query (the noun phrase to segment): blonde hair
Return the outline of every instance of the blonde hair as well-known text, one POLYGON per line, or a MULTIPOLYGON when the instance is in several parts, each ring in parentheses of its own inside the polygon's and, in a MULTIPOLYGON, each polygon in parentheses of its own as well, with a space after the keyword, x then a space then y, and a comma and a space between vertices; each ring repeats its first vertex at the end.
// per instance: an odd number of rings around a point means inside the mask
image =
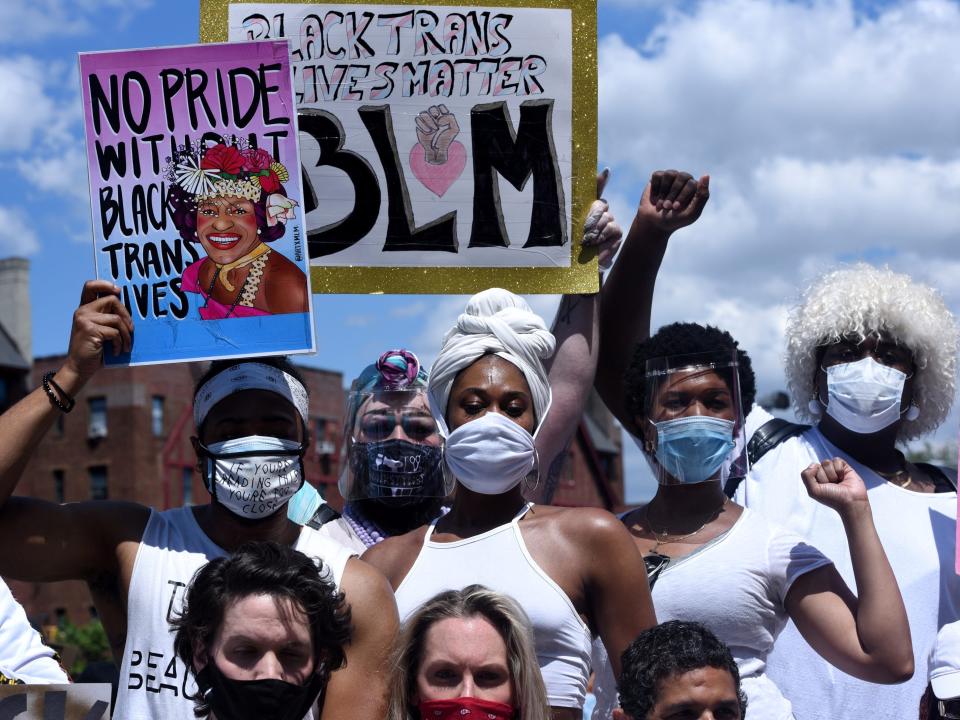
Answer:
POLYGON ((958 326, 937 290, 915 281, 907 275, 859 262, 851 267, 829 272, 817 279, 804 293, 800 303, 790 313, 785 332, 786 337, 785 374, 797 412, 800 418, 817 421, 807 406, 816 396, 815 379, 819 349, 824 346, 838 342, 848 335, 866 336, 878 332, 909 349, 915 362, 914 401, 919 410, 917 420, 901 422, 897 439, 906 440, 920 436, 938 427, 946 417, 954 400, 958 326))
POLYGON ((550 720, 550 710, 534 647, 532 626, 524 611, 512 598, 479 585, 470 585, 461 590, 453 590, 440 593, 420 607, 404 624, 398 637, 392 659, 392 672, 387 720, 417 720, 411 701, 415 691, 417 674, 422 661, 426 636, 431 626, 444 619, 482 616, 494 626, 504 641, 507 649, 507 662, 516 704, 519 709, 517 720, 550 720))

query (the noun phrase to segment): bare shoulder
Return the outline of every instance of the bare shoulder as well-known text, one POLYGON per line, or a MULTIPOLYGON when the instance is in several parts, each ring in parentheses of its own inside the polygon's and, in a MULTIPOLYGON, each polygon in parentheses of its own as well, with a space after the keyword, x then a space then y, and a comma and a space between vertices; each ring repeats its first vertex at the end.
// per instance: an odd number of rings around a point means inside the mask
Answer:
POLYGON ((600 508, 582 507, 561 507, 537 505, 534 509, 534 513, 561 530, 566 534, 572 534, 584 539, 595 536, 602 536, 623 531, 623 525, 619 519, 610 512, 600 508))
POLYGON ((341 583, 341 588, 351 606, 373 604, 378 607, 384 598, 392 599, 393 593, 385 575, 373 565, 356 557, 351 557, 346 564, 341 583))
POLYGON ((428 526, 423 526, 402 535, 390 537, 368 549, 361 558, 363 562, 368 563, 385 575, 391 586, 396 590, 412 566, 422 547, 428 526))
POLYGON ((264 285, 268 303, 272 312, 279 313, 302 312, 306 311, 307 303, 307 292, 306 277, 300 268, 280 253, 272 253, 269 263, 270 279, 264 285))

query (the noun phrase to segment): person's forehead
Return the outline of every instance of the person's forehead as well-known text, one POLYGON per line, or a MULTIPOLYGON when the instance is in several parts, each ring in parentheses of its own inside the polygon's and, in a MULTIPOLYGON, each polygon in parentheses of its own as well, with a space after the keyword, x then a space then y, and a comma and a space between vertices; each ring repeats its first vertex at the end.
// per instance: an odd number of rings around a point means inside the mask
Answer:
POLYGON ((306 615, 290 598, 266 594, 252 594, 235 599, 225 607, 219 635, 222 642, 238 636, 267 643, 310 640, 309 620, 306 615))
POLYGON ((482 663, 506 660, 506 643, 491 622, 481 614, 466 618, 445 618, 436 622, 428 629, 425 642, 424 653, 425 660, 444 660, 466 664, 482 663))
POLYGON ((393 392, 387 391, 372 395, 364 401, 360 408, 360 415, 380 411, 390 410, 390 411, 407 409, 413 411, 429 414, 429 403, 425 392, 397 391, 393 392))
POLYGON ((737 700, 736 687, 732 676, 728 669, 706 666, 681 673, 672 674, 658 682, 658 705, 668 705, 679 704, 693 699, 700 700, 712 699, 716 701, 725 700, 737 700))
POLYGON ((693 390, 719 387, 726 389, 727 385, 724 379, 712 368, 701 368, 684 369, 675 371, 661 377, 660 391, 693 390))
POLYGON ((511 362, 496 355, 490 354, 482 357, 462 370, 457 376, 453 387, 454 391, 472 387, 490 389, 499 388, 513 392, 530 393, 529 385, 522 371, 511 362))

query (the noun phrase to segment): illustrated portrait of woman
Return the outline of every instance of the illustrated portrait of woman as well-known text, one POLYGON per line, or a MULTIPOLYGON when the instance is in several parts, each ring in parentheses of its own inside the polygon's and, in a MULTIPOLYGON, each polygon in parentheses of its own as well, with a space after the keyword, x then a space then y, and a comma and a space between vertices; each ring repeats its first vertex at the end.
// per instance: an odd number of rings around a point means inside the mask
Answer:
POLYGON ((282 184, 289 179, 289 172, 264 149, 220 144, 209 147, 190 144, 175 155, 169 170, 172 184, 169 196, 173 221, 184 241, 200 243, 207 256, 185 267, 182 278, 182 290, 200 295, 199 313, 202 319, 210 320, 308 312, 307 277, 299 267, 269 245, 284 235, 286 222, 295 218, 296 201, 288 198, 282 184))

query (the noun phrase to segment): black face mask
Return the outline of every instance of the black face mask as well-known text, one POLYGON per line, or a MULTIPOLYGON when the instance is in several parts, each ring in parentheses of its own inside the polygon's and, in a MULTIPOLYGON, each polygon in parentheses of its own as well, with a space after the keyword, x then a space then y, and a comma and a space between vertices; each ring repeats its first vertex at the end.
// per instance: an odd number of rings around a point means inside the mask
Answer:
POLYGON ((243 681, 227 678, 211 660, 196 676, 197 686, 217 720, 301 720, 305 717, 325 686, 326 678, 315 673, 306 685, 300 686, 274 679, 243 681))
POLYGON ((388 502, 394 506, 417 502, 423 497, 438 497, 444 495, 444 479, 442 469, 442 452, 440 447, 413 443, 405 440, 393 439, 384 441, 353 444, 351 452, 351 466, 355 475, 365 486, 367 498, 388 502))

